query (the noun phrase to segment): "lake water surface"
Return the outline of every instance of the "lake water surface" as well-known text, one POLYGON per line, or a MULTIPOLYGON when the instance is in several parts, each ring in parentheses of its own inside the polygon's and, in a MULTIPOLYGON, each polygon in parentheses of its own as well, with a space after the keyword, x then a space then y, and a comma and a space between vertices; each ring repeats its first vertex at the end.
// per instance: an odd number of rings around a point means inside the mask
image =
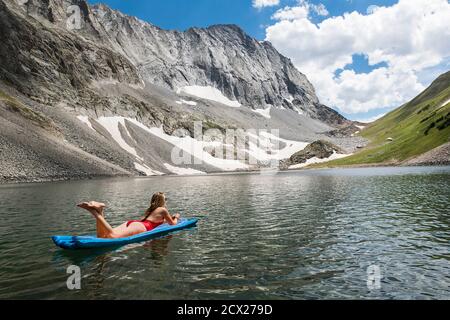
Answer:
POLYGON ((167 177, 99 180, 0 186, 0 299, 16 298, 47 299, 356 299, 450 299, 450 167, 424 167, 420 168, 372 168, 286 172, 275 175, 239 174, 187 177, 167 177), (95 221, 89 213, 76 207, 76 203, 88 200, 104 201, 108 205, 106 217, 113 226, 140 217, 148 204, 150 196, 157 191, 167 192, 169 211, 189 217, 200 217, 199 226, 166 237, 107 251, 65 251, 55 247, 50 237, 56 234, 95 234, 95 221), (81 290, 68 291, 66 268, 71 265, 79 265, 82 273, 81 290), (381 271, 380 288, 367 285, 369 267, 381 271))

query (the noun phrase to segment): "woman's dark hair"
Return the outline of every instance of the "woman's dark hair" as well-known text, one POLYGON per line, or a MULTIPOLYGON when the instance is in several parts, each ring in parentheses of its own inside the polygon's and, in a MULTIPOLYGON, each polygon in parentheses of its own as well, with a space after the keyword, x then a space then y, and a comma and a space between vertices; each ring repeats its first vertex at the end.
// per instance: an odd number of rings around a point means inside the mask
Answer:
POLYGON ((148 219, 152 212, 158 208, 166 206, 165 205, 165 196, 163 192, 157 192, 152 196, 150 206, 146 211, 145 214, 145 218, 141 221, 144 221, 148 219))

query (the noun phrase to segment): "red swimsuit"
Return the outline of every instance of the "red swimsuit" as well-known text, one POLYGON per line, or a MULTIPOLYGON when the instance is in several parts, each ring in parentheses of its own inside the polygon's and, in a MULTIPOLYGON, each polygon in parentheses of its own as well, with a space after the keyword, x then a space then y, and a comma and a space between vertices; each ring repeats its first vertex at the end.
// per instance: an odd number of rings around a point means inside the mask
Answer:
POLYGON ((126 226, 128 227, 131 224, 137 222, 142 223, 145 227, 147 231, 150 231, 163 224, 163 222, 159 223, 155 223, 151 221, 147 220, 144 221, 140 220, 131 220, 133 221, 128 221, 126 226))

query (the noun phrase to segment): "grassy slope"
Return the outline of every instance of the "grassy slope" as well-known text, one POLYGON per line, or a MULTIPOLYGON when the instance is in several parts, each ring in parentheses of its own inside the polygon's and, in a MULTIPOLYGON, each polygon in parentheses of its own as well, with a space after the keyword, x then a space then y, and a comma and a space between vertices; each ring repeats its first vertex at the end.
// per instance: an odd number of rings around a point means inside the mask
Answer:
POLYGON ((410 102, 386 115, 363 130, 360 134, 371 142, 365 149, 349 157, 314 166, 315 167, 326 167, 365 164, 398 163, 417 156, 448 142, 450 137, 450 125, 441 130, 437 129, 450 119, 450 103, 442 104, 450 99, 450 72, 447 72, 434 81, 430 87, 410 102), (389 137, 394 139, 393 143, 387 141, 389 137), (433 128, 427 129, 434 124, 433 128))

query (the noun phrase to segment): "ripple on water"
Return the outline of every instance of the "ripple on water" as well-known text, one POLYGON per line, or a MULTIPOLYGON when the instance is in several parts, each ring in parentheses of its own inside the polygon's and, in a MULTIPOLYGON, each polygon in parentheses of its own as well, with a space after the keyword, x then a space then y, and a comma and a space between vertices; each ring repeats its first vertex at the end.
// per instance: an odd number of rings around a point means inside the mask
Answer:
POLYGON ((0 186, 0 212, 3 223, 0 227, 0 298, 147 299, 316 299, 328 298, 439 299, 449 298, 450 264, 449 168, 379 168, 373 169, 332 170, 282 173, 276 176, 244 175, 228 175, 139 179, 116 179, 13 186, 0 186), (91 216, 75 207, 76 203, 92 198, 108 203, 107 219, 114 225, 139 217, 146 208, 150 195, 157 191, 167 191, 171 211, 201 218, 198 227, 166 237, 113 250, 72 252, 56 249, 49 238, 55 234, 82 234, 95 232, 95 225, 91 216), (82 268, 82 290, 78 292, 67 291, 65 282, 67 278, 66 269, 72 263, 82 268), (378 264, 383 277, 380 290, 370 291, 367 287, 367 267, 378 264))

